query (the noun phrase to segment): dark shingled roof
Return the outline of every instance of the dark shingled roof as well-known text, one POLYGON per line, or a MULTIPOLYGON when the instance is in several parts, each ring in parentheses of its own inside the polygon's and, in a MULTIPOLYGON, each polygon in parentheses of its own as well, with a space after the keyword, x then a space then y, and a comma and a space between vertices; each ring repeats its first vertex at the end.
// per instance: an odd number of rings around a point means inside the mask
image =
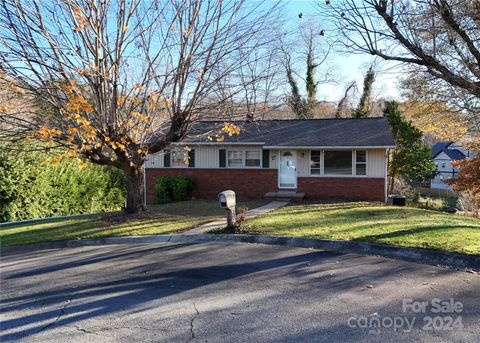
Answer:
POLYGON ((453 142, 450 141, 446 142, 441 142, 434 144, 431 150, 432 152, 432 158, 436 157, 437 155, 445 149, 449 148, 447 147, 453 142))
POLYGON ((432 158, 434 158, 443 152, 452 160, 462 160, 467 157, 464 153, 457 149, 451 149, 447 148, 454 142, 448 141, 446 142, 440 142, 435 144, 432 148, 432 158))
MULTIPOLYGON (((386 147, 394 145, 390 128, 386 118, 380 117, 378 118, 346 119, 318 119, 296 120, 268 120, 249 122, 231 122, 241 128, 240 134, 232 137, 225 136, 225 142, 252 143, 264 143, 264 146, 307 147, 317 146, 322 147, 354 147, 358 146, 373 147, 386 147)), ((223 126, 224 122, 198 122, 193 127, 191 133, 184 142, 206 142, 207 137, 223 126)))
POLYGON ((462 160, 466 158, 465 154, 463 154, 460 150, 454 149, 444 149, 443 151, 450 159, 455 160, 462 160))

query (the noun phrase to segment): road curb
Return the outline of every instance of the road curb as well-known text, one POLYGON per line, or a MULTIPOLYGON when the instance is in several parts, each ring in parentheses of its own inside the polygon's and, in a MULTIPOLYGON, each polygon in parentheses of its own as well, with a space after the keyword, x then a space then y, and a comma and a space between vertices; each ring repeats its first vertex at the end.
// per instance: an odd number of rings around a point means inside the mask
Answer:
POLYGON ((26 246, 2 248, 2 253, 32 252, 34 250, 57 249, 87 246, 129 244, 176 243, 232 242, 243 243, 251 243, 315 249, 343 253, 353 253, 363 255, 372 255, 425 264, 480 272, 480 256, 474 256, 438 251, 430 249, 400 247, 361 242, 301 237, 273 236, 238 234, 191 234, 187 235, 179 234, 171 235, 156 235, 113 237, 94 239, 83 239, 67 241, 58 241, 42 243, 26 246))

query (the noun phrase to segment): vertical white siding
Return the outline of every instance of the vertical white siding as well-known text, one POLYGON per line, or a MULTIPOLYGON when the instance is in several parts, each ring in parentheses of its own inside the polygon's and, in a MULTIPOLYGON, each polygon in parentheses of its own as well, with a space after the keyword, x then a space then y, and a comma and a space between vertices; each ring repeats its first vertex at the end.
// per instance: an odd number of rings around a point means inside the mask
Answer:
POLYGON ((270 165, 269 163, 270 169, 277 169, 279 157, 279 151, 277 150, 270 150, 270 165))
MULTIPOLYGON (((223 145, 225 146, 217 145, 213 146, 209 145, 204 145, 200 146, 191 146, 192 149, 195 149, 195 168, 219 168, 219 149, 234 150, 261 150, 262 146, 240 145, 231 146, 223 145)), ((372 177, 385 178, 386 153, 386 149, 367 149, 367 177, 372 177)), ((297 176, 302 177, 306 177, 310 176, 310 150, 296 150, 297 162, 297 176)), ((163 168, 163 162, 164 154, 161 152, 156 154, 148 154, 145 168, 163 168)), ((281 153, 285 150, 270 150, 270 169, 277 169, 281 153)))
MULTIPOLYGON (((223 145, 202 145, 198 146, 189 146, 190 148, 195 150, 195 168, 219 168, 219 149, 234 150, 262 150, 262 146, 242 145, 223 145)), ((149 154, 146 161, 145 168, 164 168, 164 156, 162 152, 155 154, 149 154)), ((272 156, 270 162, 271 166, 276 161, 272 161, 272 156)))
POLYGON ((195 155, 196 159, 195 163, 195 167, 200 168, 219 168, 219 153, 220 147, 214 146, 196 146, 192 147, 195 151, 195 155))
POLYGON ((386 149, 367 149, 367 176, 372 177, 385 178, 385 166, 387 162, 387 156, 386 158, 387 153, 386 149))
POLYGON ((308 150, 297 150, 297 176, 302 177, 304 177, 309 176, 310 172, 310 151, 308 150))
POLYGON ((160 152, 159 153, 153 154, 148 154, 146 160, 145 164, 145 168, 163 168, 164 164, 164 154, 160 152))

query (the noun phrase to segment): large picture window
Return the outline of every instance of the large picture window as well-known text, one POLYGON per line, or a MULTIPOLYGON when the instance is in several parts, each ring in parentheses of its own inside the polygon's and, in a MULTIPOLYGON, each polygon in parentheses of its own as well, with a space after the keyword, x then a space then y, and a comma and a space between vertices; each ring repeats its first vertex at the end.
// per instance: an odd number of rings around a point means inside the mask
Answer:
POLYGON ((311 151, 310 162, 310 174, 313 175, 320 175, 321 171, 321 152, 318 150, 313 150, 311 151))
POLYGON ((352 175, 352 151, 324 151, 324 175, 352 175))

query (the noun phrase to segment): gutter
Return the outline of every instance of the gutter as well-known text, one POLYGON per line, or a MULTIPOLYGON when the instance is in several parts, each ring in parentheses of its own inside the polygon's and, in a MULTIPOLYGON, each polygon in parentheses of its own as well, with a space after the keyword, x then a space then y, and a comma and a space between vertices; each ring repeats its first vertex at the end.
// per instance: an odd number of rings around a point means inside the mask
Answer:
POLYGON ((172 143, 172 145, 186 145, 184 146, 193 145, 207 145, 211 146, 224 145, 261 145, 265 149, 387 149, 394 148, 394 145, 387 145, 373 146, 375 145, 365 146, 356 145, 350 146, 331 146, 309 145, 284 145, 286 146, 278 145, 266 145, 265 142, 183 142, 181 143, 172 143))

